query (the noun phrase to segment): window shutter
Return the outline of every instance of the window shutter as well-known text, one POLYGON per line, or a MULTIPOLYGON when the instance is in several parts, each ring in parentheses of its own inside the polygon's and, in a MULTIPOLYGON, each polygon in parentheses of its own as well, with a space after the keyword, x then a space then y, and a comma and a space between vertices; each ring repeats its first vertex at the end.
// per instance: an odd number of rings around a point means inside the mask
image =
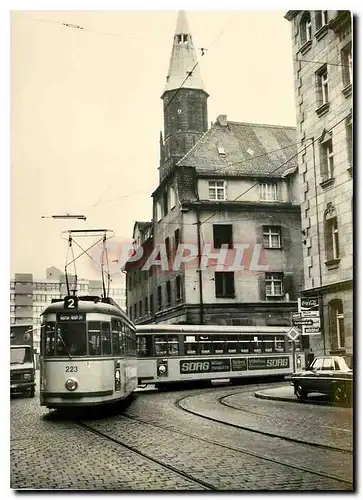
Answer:
POLYGON ((259 300, 262 301, 266 301, 266 291, 265 276, 264 274, 260 274, 259 276, 258 274, 258 280, 259 296, 259 300))
POLYGON ((283 286, 283 290, 284 296, 286 293, 289 294, 289 301, 293 301, 296 300, 296 294, 294 288, 294 278, 293 274, 286 274, 284 275, 283 286))

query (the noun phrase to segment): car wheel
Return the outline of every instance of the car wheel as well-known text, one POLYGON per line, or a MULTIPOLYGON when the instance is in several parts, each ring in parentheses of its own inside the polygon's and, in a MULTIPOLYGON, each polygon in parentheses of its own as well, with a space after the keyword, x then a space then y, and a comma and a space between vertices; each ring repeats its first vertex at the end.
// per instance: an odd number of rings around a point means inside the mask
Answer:
POLYGON ((302 385, 296 385, 295 388, 295 393, 298 399, 304 399, 306 398, 308 393, 300 386, 302 385))
POLYGON ((347 399, 347 394, 344 386, 340 385, 337 385, 334 390, 334 395, 333 393, 334 400, 335 402, 340 403, 345 403, 347 399))

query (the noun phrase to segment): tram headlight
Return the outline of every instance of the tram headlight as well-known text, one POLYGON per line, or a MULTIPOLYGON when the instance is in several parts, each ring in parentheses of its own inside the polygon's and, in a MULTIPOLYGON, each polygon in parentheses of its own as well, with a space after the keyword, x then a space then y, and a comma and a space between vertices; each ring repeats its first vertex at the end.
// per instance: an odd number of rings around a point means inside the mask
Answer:
POLYGON ((158 367, 159 373, 163 374, 166 373, 167 369, 165 365, 161 365, 158 367))
POLYGON ((24 373, 23 378, 24 376, 24 380, 31 380, 31 377, 32 379, 31 373, 24 373))
POLYGON ((68 379, 65 384, 66 389, 70 391, 74 391, 78 387, 78 383, 74 380, 72 379, 68 379))

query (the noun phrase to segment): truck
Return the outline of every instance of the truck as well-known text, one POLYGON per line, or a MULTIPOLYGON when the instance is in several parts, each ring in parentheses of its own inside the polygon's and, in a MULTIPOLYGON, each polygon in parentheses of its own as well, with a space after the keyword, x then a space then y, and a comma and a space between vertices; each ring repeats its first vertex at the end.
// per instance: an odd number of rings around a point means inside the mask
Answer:
POLYGON ((30 324, 21 324, 19 325, 11 325, 10 330, 10 394, 22 394, 28 397, 33 398, 35 394, 35 386, 36 388, 35 375, 34 350, 33 343, 33 326, 30 324))

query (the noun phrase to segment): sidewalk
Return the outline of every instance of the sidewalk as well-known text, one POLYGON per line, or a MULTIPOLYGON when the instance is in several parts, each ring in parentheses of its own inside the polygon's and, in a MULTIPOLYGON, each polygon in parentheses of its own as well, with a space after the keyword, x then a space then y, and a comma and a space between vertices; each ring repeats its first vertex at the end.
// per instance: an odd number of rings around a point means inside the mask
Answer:
POLYGON ((289 385, 285 385, 280 387, 268 389, 264 389, 260 391, 255 392, 255 397, 261 399, 281 401, 297 403, 302 404, 310 404, 329 405, 329 401, 326 396, 318 393, 311 393, 306 400, 299 400, 295 395, 293 386, 289 385))

